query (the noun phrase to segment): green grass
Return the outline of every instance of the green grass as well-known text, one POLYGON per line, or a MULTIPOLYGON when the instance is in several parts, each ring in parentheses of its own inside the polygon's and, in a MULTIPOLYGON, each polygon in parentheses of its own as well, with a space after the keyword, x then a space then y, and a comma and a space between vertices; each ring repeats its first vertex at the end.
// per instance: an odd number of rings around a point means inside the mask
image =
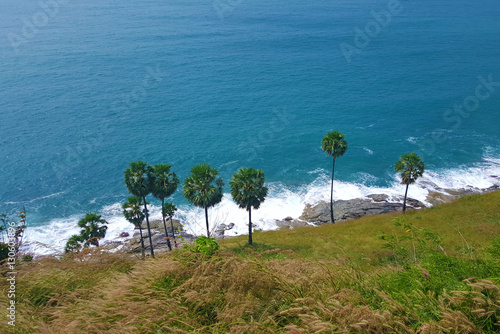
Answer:
MULTIPOLYGON (((291 250, 299 254, 301 258, 315 260, 325 260, 333 258, 342 258, 352 260, 368 259, 375 260, 388 253, 381 249, 381 241, 376 238, 382 230, 388 232, 394 230, 392 219, 401 216, 397 213, 390 214, 364 217, 358 220, 341 222, 334 225, 330 224, 325 224, 318 227, 306 227, 297 229, 262 232, 255 232, 254 237, 254 242, 259 245, 266 245, 267 249, 277 248, 291 250)), ((406 215, 408 221, 421 228, 428 228, 442 237, 447 253, 451 255, 463 254, 469 251, 484 251, 486 246, 491 244, 494 238, 500 235, 500 191, 482 195, 474 195, 463 197, 455 202, 419 211, 415 210, 408 211, 406 215)), ((246 244, 246 236, 241 236, 224 240, 221 245, 226 248, 238 252, 238 248, 246 244)))
MULTIPOLYGON (((16 282, 16 328, 0 322, 0 332, 7 333, 315 333, 499 333, 500 327, 500 192, 463 197, 456 202, 419 211, 408 211, 403 221, 399 213, 366 217, 354 221, 282 231, 255 232, 253 246, 248 246, 246 236, 223 240, 216 254, 197 253, 194 247, 162 255, 155 259, 142 260, 131 254, 103 254, 97 251, 59 259, 50 257, 17 264, 18 278, 16 282)), ((0 315, 5 320, 8 287, 6 279, 0 279, 0 315)))

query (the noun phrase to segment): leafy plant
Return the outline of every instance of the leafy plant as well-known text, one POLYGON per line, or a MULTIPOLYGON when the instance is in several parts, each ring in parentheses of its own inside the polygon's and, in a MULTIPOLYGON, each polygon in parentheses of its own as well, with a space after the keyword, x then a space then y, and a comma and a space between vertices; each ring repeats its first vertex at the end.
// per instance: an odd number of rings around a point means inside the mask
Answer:
POLYGON ((220 247, 215 238, 200 236, 195 241, 195 252, 204 254, 210 256, 214 254, 220 247))

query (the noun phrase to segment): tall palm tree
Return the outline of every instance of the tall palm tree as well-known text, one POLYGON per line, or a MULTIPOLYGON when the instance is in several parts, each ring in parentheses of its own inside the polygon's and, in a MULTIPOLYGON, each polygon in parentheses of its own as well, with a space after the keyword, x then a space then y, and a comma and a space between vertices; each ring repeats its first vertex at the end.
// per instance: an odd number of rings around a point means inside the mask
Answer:
POLYGON ((143 258, 145 250, 142 229, 142 223, 145 217, 143 210, 141 208, 142 202, 142 198, 134 196, 130 196, 125 203, 122 204, 123 214, 127 220, 135 226, 135 228, 138 228, 140 232, 140 236, 142 252, 143 258))
POLYGON ((264 202, 268 192, 268 188, 264 186, 265 178, 264 172, 261 170, 257 170, 253 168, 240 168, 236 174, 234 174, 230 182, 231 194, 234 200, 239 206, 239 207, 247 210, 249 214, 249 245, 253 245, 252 234, 251 210, 253 206, 254 210, 259 208, 261 203, 264 202))
POLYGON ((344 139, 345 135, 337 131, 332 131, 325 136, 322 140, 322 150, 327 152, 328 155, 333 157, 332 175, 331 184, 331 198, 330 203, 331 223, 335 222, 334 218, 333 207, 333 185, 335 165, 336 158, 340 157, 346 152, 347 148, 347 143, 344 139))
POLYGON ((162 214, 169 217, 171 224, 172 233, 175 245, 176 248, 177 246, 176 239, 174 231, 174 228, 172 219, 175 212, 176 210, 177 212, 177 207, 172 203, 168 202, 162 205, 162 214))
POLYGON ((187 200, 196 206, 204 208, 206 221, 207 237, 210 237, 210 234, 208 218, 208 208, 216 205, 221 202, 223 195, 222 189, 224 185, 223 179, 217 178, 218 172, 216 169, 211 168, 209 164, 198 164, 191 169, 191 176, 185 179, 183 193, 187 200))
POLYGON ((106 233, 107 228, 106 224, 108 224, 107 220, 102 219, 101 216, 94 213, 87 213, 85 217, 78 222, 78 226, 82 228, 81 235, 85 239, 84 247, 88 247, 90 245, 99 246, 99 239, 104 238, 106 233))
POLYGON ((129 168, 124 172, 125 176, 125 183, 129 192, 133 195, 139 197, 143 198, 144 211, 148 230, 148 234, 150 245, 151 256, 154 258, 154 251, 152 242, 151 231, 149 220, 149 216, 147 207, 146 196, 151 193, 155 179, 155 176, 152 167, 141 161, 136 162, 131 162, 129 168))
POLYGON ((401 184, 406 184, 406 189, 404 198, 403 213, 405 213, 406 209, 406 204, 408 189, 409 185, 415 183, 418 178, 423 175, 424 171, 425 165, 421 158, 417 156, 417 154, 413 152, 401 156, 401 158, 395 165, 395 170, 400 173, 402 179, 401 184))
MULTIPOLYGON (((161 200, 161 207, 163 208, 165 199, 173 194, 176 190, 179 183, 179 180, 176 174, 170 171, 171 165, 165 164, 158 164, 152 167, 155 175, 155 180, 153 184, 152 191, 152 195, 157 198, 161 200)), ((170 250, 172 250, 168 233, 165 220, 166 216, 162 210, 162 215, 163 223, 167 240, 167 244, 170 250)))

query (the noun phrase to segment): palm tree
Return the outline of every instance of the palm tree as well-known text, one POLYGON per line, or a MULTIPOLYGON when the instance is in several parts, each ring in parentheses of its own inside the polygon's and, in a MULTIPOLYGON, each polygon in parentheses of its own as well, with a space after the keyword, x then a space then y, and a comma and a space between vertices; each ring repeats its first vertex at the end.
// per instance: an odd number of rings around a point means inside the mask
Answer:
POLYGON ((123 214, 127 220, 135 226, 135 228, 138 228, 140 232, 140 236, 142 252, 143 258, 145 250, 142 229, 142 223, 145 217, 145 215, 141 207, 142 202, 142 198, 134 196, 130 196, 126 202, 122 206, 123 210, 123 214))
POLYGON ((402 155, 400 160, 395 164, 395 170, 400 173, 402 179, 401 184, 406 184, 406 189, 404 199, 403 212, 404 214, 406 210, 406 206, 407 194, 409 185, 415 183, 418 178, 423 175, 425 165, 423 161, 418 157, 416 153, 407 153, 409 154, 402 155))
POLYGON ((185 179, 183 193, 187 200, 196 206, 204 208, 206 221, 207 237, 210 237, 210 234, 208 218, 208 208, 218 204, 222 199, 223 195, 222 190, 224 183, 221 178, 217 178, 218 172, 216 169, 211 168, 209 164, 198 164, 191 169, 191 176, 185 179))
POLYGON ((174 231, 174 228, 172 219, 175 212, 176 210, 177 212, 177 207, 172 203, 168 202, 162 205, 162 214, 169 217, 171 224, 172 233, 175 245, 176 248, 177 246, 176 239, 174 231))
POLYGON ((99 239, 104 238, 106 233, 107 228, 106 224, 108 224, 107 220, 102 219, 101 216, 94 213, 87 213, 85 217, 78 222, 78 226, 82 228, 81 235, 85 241, 84 247, 88 247, 90 245, 99 246, 99 239))
MULTIPOLYGON (((153 184, 152 193, 153 196, 161 200, 161 207, 163 208, 165 199, 173 194, 176 190, 179 183, 179 180, 176 174, 170 171, 171 165, 165 164, 158 164, 152 167, 155 175, 155 180, 153 184)), ((164 214, 162 209, 162 215, 163 223, 167 240, 167 244, 170 250, 172 250, 169 238, 165 220, 166 215, 164 214)))
POLYGON ((137 162, 131 162, 129 168, 124 172, 125 176, 125 183, 129 192, 133 195, 139 197, 143 198, 144 211, 148 230, 148 234, 150 245, 151 256, 154 258, 154 251, 152 241, 148 210, 147 207, 146 196, 151 193, 155 179, 155 176, 152 167, 147 165, 145 162, 139 161, 137 162))
POLYGON ((240 168, 236 174, 234 174, 230 182, 231 194, 234 200, 239 206, 239 207, 247 210, 249 214, 249 245, 253 245, 252 234, 252 229, 251 212, 252 206, 255 210, 259 208, 261 203, 264 202, 268 192, 268 188, 264 186, 265 176, 263 171, 252 168, 240 168))
POLYGON ((332 175, 331 186, 331 198, 330 203, 331 223, 334 223, 333 202, 333 185, 335 165, 336 158, 340 157, 346 152, 347 148, 347 143, 344 139, 345 135, 337 131, 332 131, 325 136, 322 140, 322 150, 327 152, 328 155, 333 157, 332 175))
POLYGON ((86 248, 92 245, 99 247, 99 239, 104 238, 107 230, 107 226, 104 226, 109 223, 100 216, 94 213, 87 213, 85 217, 81 219, 78 223, 78 225, 81 229, 80 234, 71 236, 68 241, 65 248, 66 253, 75 251, 79 252, 82 247, 86 248))
POLYGON ((65 253, 78 252, 80 251, 85 240, 84 239, 81 235, 74 235, 70 237, 66 244, 65 249, 65 253))

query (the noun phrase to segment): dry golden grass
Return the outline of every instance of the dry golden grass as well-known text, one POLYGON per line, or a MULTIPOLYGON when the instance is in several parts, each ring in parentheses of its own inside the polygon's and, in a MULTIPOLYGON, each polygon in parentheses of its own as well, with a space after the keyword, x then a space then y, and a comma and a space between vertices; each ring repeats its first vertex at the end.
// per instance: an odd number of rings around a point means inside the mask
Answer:
MULTIPOLYGON (((465 198, 457 202, 419 212, 410 212, 406 217, 416 226, 430 228, 441 235, 448 255, 475 273, 475 265, 479 268, 477 277, 456 278, 446 266, 439 265, 449 257, 424 258, 416 265, 394 268, 387 250, 381 250, 382 242, 376 238, 380 230, 390 231, 394 228, 391 221, 397 214, 368 217, 353 222, 292 230, 255 233, 256 247, 246 247, 242 238, 224 240, 221 251, 212 257, 180 250, 154 259, 141 260, 130 254, 104 254, 95 249, 86 254, 58 259, 49 257, 18 265, 16 331, 4 321, 0 324, 0 333, 303 333, 494 333, 500 329, 500 272, 493 271, 500 266, 486 254, 481 253, 500 233, 500 192, 490 194, 465 198), (434 291, 442 285, 448 286, 446 281, 458 280, 460 289, 434 291), (414 286, 413 291, 400 289, 401 282, 414 286)), ((6 320, 7 282, 4 278, 0 282, 0 316, 6 320)))

